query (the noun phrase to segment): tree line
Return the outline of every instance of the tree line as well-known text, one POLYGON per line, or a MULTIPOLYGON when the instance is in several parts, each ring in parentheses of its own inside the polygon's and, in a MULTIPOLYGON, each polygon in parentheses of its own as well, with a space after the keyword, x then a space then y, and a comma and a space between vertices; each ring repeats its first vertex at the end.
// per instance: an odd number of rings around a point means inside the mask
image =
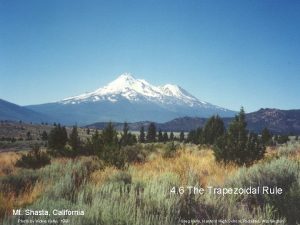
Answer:
MULTIPOLYGON (((231 162, 241 165, 249 165, 255 161, 261 159, 265 152, 266 146, 276 143, 283 143, 288 141, 288 136, 277 136, 273 137, 269 130, 265 128, 260 135, 248 131, 245 113, 243 107, 226 130, 223 120, 217 115, 208 119, 203 128, 199 128, 195 130, 191 130, 186 137, 182 130, 177 138, 173 132, 167 133, 157 129, 154 123, 150 123, 146 132, 143 125, 140 129, 139 135, 135 135, 129 131, 128 123, 125 122, 121 133, 118 133, 111 122, 100 132, 96 129, 90 136, 90 128, 86 130, 88 137, 85 141, 81 140, 77 126, 73 126, 71 133, 68 136, 66 127, 56 124, 49 134, 42 132, 43 140, 47 140, 48 144, 49 153, 55 156, 59 156, 74 157, 80 155, 96 155, 106 163, 120 168, 124 167, 125 163, 131 161, 138 161, 138 156, 139 149, 136 147, 126 147, 136 145, 136 143, 145 143, 177 141, 205 145, 212 146, 216 160, 226 163, 231 162)), ((33 156, 40 156, 36 149, 33 156)))

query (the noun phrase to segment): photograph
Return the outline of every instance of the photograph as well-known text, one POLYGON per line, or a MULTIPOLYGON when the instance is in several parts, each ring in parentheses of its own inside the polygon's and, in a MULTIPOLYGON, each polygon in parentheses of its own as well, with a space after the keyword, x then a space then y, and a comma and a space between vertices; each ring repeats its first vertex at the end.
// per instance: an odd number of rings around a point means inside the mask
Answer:
POLYGON ((300 1, 295 0, 69 0, 0 0, 0 225, 247 225, 300 225, 300 1))

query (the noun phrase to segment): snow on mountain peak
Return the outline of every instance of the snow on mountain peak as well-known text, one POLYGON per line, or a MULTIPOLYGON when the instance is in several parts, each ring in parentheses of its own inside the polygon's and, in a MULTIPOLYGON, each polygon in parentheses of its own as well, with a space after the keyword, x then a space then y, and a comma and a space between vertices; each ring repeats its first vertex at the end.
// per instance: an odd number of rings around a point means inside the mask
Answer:
POLYGON ((133 75, 131 73, 127 72, 126 72, 122 74, 116 79, 122 78, 129 79, 135 79, 133 75))
POLYGON ((167 84, 161 87, 161 88, 164 92, 166 94, 170 96, 174 95, 175 96, 179 96, 181 95, 181 91, 179 86, 170 84, 167 84))
POLYGON ((184 105, 194 106, 197 105, 206 105, 206 102, 202 102, 177 85, 167 84, 163 86, 155 86, 150 84, 146 81, 142 79, 136 79, 132 74, 128 73, 123 73, 116 79, 105 86, 96 90, 96 91, 87 93, 80 95, 64 99, 60 102, 63 104, 75 104, 83 102, 94 102, 103 100, 107 100, 111 102, 117 102, 120 97, 125 98, 130 101, 149 101, 160 104, 164 104, 171 105, 169 104, 184 105))
POLYGON ((117 83, 117 85, 120 84, 124 85, 126 83, 131 83, 135 81, 137 79, 130 73, 124 73, 122 74, 115 80, 110 83, 112 83, 116 85, 117 83))
POLYGON ((158 91, 156 87, 151 85, 147 82, 144 80, 137 79, 132 76, 131 74, 127 73, 120 75, 117 79, 111 82, 106 86, 95 91, 95 94, 103 95, 110 94, 121 94, 122 96, 126 96, 130 101, 130 97, 134 96, 139 94, 142 95, 150 97, 156 97, 159 95, 158 91))

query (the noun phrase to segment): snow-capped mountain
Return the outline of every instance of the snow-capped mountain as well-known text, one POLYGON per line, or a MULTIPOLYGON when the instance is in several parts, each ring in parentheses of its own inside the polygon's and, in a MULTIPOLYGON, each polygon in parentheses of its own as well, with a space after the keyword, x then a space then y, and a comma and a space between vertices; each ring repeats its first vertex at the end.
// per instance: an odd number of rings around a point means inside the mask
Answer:
POLYGON ((130 121, 153 120, 159 122, 166 121, 181 116, 196 116, 207 117, 217 113, 221 116, 232 116, 235 112, 200 100, 195 97, 179 86, 170 84, 162 86, 155 86, 142 79, 137 79, 128 73, 124 73, 107 85, 94 91, 86 93, 73 97, 69 97, 57 102, 39 105, 30 106, 28 107, 37 111, 53 115, 60 119, 65 123, 76 123, 83 124, 102 121, 130 121))
POLYGON ((217 108, 224 111, 229 111, 227 110, 213 105, 203 101, 198 100, 198 99, 177 85, 167 84, 163 86, 155 86, 150 84, 146 81, 142 79, 137 79, 133 77, 130 73, 124 73, 118 77, 118 78, 107 85, 92 92, 87 93, 76 96, 63 99, 60 103, 65 104, 79 104, 85 102, 89 102, 106 101, 117 102, 120 98, 124 98, 132 102, 147 101, 162 105, 166 105, 168 107, 174 105, 179 105, 193 107, 197 106, 207 108, 217 108))

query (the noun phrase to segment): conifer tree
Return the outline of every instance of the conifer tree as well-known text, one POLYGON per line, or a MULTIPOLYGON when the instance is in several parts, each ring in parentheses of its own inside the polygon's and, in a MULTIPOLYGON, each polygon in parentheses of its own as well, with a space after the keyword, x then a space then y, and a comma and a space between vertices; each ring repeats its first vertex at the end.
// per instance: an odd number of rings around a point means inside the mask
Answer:
POLYGON ((61 143, 62 143, 66 144, 68 140, 68 136, 67 131, 65 126, 64 126, 62 127, 61 128, 61 143))
POLYGON ((32 138, 30 131, 29 130, 26 134, 27 140, 31 140, 32 138))
POLYGON ((158 135, 158 142, 163 142, 164 141, 162 132, 163 131, 159 130, 158 135))
POLYGON ((128 134, 129 130, 128 124, 126 121, 123 126, 123 131, 121 139, 121 145, 124 146, 128 145, 129 139, 129 132, 128 134))
POLYGON ((47 141, 48 139, 48 135, 46 131, 44 130, 42 133, 41 137, 43 141, 47 141))
POLYGON ((179 137, 180 142, 184 142, 184 137, 185 139, 184 134, 184 132, 182 130, 180 133, 180 139, 179 137))
POLYGON ((123 135, 126 136, 127 136, 129 131, 129 127, 127 122, 124 122, 123 129, 123 135))
POLYGON ((135 144, 137 142, 136 137, 137 136, 133 135, 130 131, 129 133, 129 127, 127 122, 125 122, 123 127, 123 131, 121 139, 121 144, 122 146, 131 145, 135 144))
POLYGON ((169 140, 168 133, 166 132, 164 132, 163 137, 163 141, 164 143, 168 141, 169 140))
POLYGON ((187 137, 187 141, 194 144, 202 144, 203 142, 203 133, 202 128, 198 127, 200 128, 195 129, 197 130, 192 130, 188 133, 187 137))
POLYGON ((190 130, 187 136, 187 141, 191 143, 193 143, 197 142, 196 131, 197 130, 190 130))
POLYGON ((117 132, 114 127, 112 123, 113 122, 109 122, 105 128, 103 130, 101 136, 102 139, 104 144, 107 145, 113 145, 118 144, 117 132))
POLYGON ((141 126, 140 130, 139 141, 140 143, 144 143, 145 141, 145 137, 144 126, 141 126))
POLYGON ((155 142, 156 140, 156 127, 154 123, 150 123, 149 127, 148 128, 147 137, 147 141, 150 142, 155 142))
POLYGON ((173 141, 174 139, 174 133, 172 131, 170 134, 170 140, 173 141))
POLYGON ((73 151, 78 151, 80 148, 80 139, 78 133, 77 126, 73 126, 69 139, 69 143, 72 148, 73 151))
POLYGON ((87 153, 93 155, 91 154, 95 154, 99 156, 99 158, 102 154, 103 146, 103 142, 100 135, 98 130, 97 129, 93 135, 92 135, 91 139, 88 138, 86 146, 87 150, 87 153))
POLYGON ((272 135, 269 130, 265 127, 262 131, 261 140, 262 138, 262 143, 266 146, 271 145, 272 143, 272 135))
POLYGON ((62 150, 65 146, 67 142, 68 138, 67 136, 67 132, 65 127, 61 127, 61 125, 59 124, 55 126, 54 127, 50 132, 48 138, 48 142, 49 148, 58 150, 62 150))
POLYGON ((222 119, 218 116, 211 116, 213 117, 209 118, 205 125, 203 129, 203 143, 206 144, 213 145, 217 139, 218 138, 223 135, 225 131, 225 127, 222 119))
POLYGON ((105 128, 103 130, 101 135, 101 139, 103 143, 103 148, 101 152, 99 157, 107 163, 116 166, 117 168, 121 168, 124 166, 125 160, 121 147, 119 144, 118 138, 118 134, 113 125, 110 121, 105 128))
POLYGON ((265 148, 262 143, 260 138, 256 134, 250 133, 250 135, 246 127, 247 125, 245 115, 243 108, 241 108, 240 112, 229 126, 227 132, 222 136, 217 139, 214 149, 215 156, 218 161, 222 161, 226 163, 232 161, 240 165, 246 164, 247 165, 251 164, 254 161, 259 159, 263 157, 265 150, 265 148))

